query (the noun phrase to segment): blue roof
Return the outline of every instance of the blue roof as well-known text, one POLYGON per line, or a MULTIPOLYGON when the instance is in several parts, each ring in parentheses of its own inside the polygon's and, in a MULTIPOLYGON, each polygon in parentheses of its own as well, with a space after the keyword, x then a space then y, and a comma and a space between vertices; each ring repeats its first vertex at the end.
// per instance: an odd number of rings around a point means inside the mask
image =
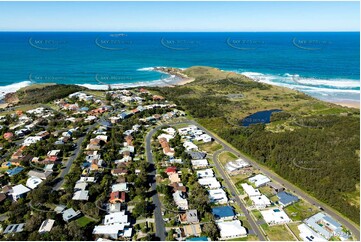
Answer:
POLYGON ((299 200, 298 197, 283 191, 279 193, 277 193, 277 197, 279 198, 279 202, 284 205, 286 205, 290 204, 294 202, 297 202, 299 200))
POLYGON ((196 237, 187 239, 186 241, 208 241, 208 237, 204 236, 200 237, 196 237))
POLYGON ((235 214, 233 208, 230 206, 222 206, 220 207, 216 207, 212 208, 212 213, 215 217, 217 219, 226 217, 235 216, 235 214))
POLYGON ((11 169, 7 171, 7 173, 10 177, 11 176, 15 175, 21 172, 24 168, 20 167, 16 167, 16 168, 11 169))

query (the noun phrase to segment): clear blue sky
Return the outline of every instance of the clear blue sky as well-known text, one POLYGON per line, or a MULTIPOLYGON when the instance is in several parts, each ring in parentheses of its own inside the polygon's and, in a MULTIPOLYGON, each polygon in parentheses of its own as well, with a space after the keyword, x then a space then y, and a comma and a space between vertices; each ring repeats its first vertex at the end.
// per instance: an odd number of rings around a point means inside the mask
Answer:
POLYGON ((0 31, 128 31, 359 31, 360 27, 359 22, 360 17, 359 8, 359 2, 0 2, 0 31))

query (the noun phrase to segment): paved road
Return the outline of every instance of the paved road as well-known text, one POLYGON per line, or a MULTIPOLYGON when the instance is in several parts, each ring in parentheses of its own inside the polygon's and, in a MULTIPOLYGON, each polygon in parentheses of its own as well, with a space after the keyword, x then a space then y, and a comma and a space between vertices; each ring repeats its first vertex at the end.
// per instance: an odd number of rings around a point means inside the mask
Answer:
MULTIPOLYGON (((190 119, 188 123, 196 125, 201 129, 208 134, 215 140, 223 146, 223 151, 229 151, 235 154, 251 164, 254 168, 260 169, 260 171, 266 175, 271 179, 283 185, 285 188, 290 190, 297 194, 297 195, 310 203, 316 206, 321 207, 325 210, 324 211, 337 220, 342 224, 347 227, 356 238, 358 240, 360 240, 360 228, 356 226, 350 222, 333 209, 330 207, 320 202, 306 193, 302 190, 286 180, 280 177, 273 172, 261 166, 254 161, 249 159, 243 155, 237 150, 233 148, 223 141, 218 138, 208 131, 202 126, 193 120, 190 119)), ((220 168, 219 170, 223 172, 220 168)))
POLYGON ((231 193, 235 199, 235 200, 237 204, 241 209, 243 213, 246 217, 251 227, 251 228, 260 240, 265 241, 267 240, 265 236, 259 228, 253 218, 250 214, 246 207, 238 196, 237 197, 238 191, 233 187, 232 182, 223 169, 219 163, 218 158, 219 154, 225 151, 225 146, 223 146, 223 148, 215 152, 213 156, 213 161, 217 170, 218 170, 226 184, 227 188, 231 191, 231 193))
MULTIPOLYGON (((154 215, 155 221, 156 235, 161 241, 165 241, 166 237, 165 223, 164 222, 161 209, 161 204, 158 193, 154 193, 152 197, 154 206, 155 206, 154 215)), ((146 136, 146 152, 147 160, 150 164, 154 165, 154 162, 153 157, 151 151, 151 141, 152 137, 157 130, 161 128, 161 126, 159 126, 154 129, 151 130, 146 136)), ((148 174, 154 177, 153 181, 151 184, 151 190, 154 191, 156 190, 156 181, 155 177, 156 173, 156 169, 155 169, 148 174)))
MULTIPOLYGON (((66 167, 62 170, 60 174, 57 178, 61 178, 61 179, 55 186, 54 184, 53 190, 59 190, 63 184, 64 182, 64 178, 69 172, 72 165, 74 161, 80 154, 81 149, 81 145, 84 140, 86 136, 85 135, 81 137, 80 137, 76 143, 76 145, 77 145, 73 155, 69 158, 66 164, 66 167)), ((88 127, 87 131, 84 132, 87 133, 95 127, 98 123, 97 122, 88 127)))

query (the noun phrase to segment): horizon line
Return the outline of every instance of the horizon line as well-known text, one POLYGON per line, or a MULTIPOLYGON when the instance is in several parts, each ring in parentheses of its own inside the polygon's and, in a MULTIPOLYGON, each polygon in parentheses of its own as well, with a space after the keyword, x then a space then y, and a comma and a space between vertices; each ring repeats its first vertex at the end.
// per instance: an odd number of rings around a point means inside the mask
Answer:
POLYGON ((297 30, 293 31, 289 30, 265 31, 260 30, 254 31, 241 31, 237 30, 233 31, 140 31, 134 31, 114 30, 0 30, 1 33, 8 32, 74 32, 72 33, 80 32, 78 33, 85 32, 119 32, 140 33, 258 33, 265 33, 269 32, 270 33, 277 33, 308 32, 356 32, 360 33, 360 30, 297 30))

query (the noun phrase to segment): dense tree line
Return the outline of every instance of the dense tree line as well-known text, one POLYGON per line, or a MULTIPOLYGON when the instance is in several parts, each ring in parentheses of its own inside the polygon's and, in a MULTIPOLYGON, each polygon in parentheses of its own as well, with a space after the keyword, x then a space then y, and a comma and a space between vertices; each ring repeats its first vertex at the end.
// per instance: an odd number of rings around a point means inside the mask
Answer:
POLYGON ((54 85, 42 87, 43 88, 25 89, 21 89, 16 92, 17 95, 19 99, 19 103, 22 104, 26 104, 45 103, 58 99, 63 98, 75 92, 76 92, 84 90, 86 88, 75 85, 71 85, 57 84, 59 85, 54 85))

